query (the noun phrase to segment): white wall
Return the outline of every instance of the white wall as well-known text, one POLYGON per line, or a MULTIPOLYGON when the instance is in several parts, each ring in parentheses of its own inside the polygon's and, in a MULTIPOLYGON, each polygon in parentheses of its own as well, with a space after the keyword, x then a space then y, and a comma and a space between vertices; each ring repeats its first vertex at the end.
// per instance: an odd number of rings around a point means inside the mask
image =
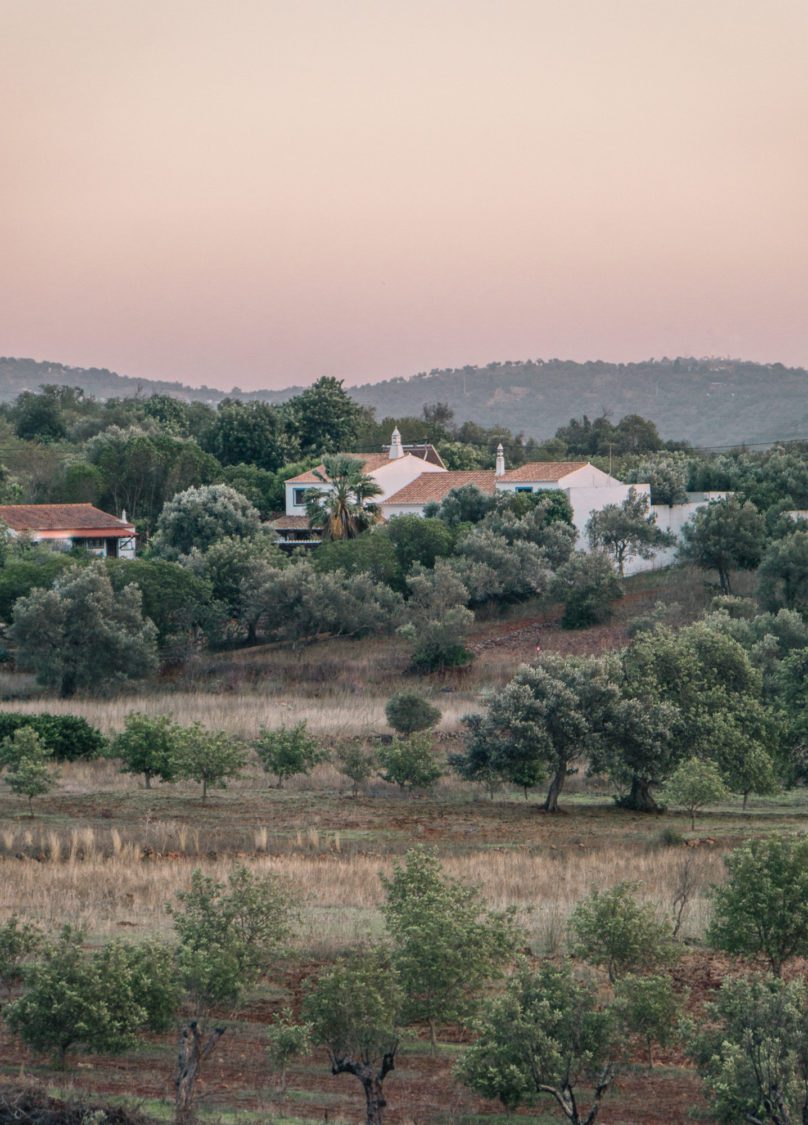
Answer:
MULTIPOLYGON (((401 489, 425 472, 447 472, 444 468, 409 454, 402 457, 387 461, 380 467, 367 473, 378 483, 382 490, 381 494, 373 498, 374 503, 383 503, 385 499, 401 489)), ((330 491, 330 485, 317 483, 304 484, 287 482, 285 487, 286 495, 286 515, 306 515, 305 505, 294 505, 294 489, 317 489, 321 491, 330 491)))
POLYGON ((657 526, 662 530, 669 531, 676 536, 677 545, 656 550, 650 559, 633 558, 625 565, 625 573, 629 575, 651 570, 660 569, 675 563, 682 529, 690 520, 698 509, 711 501, 724 498, 728 493, 722 492, 706 492, 704 493, 689 493, 687 502, 673 506, 661 505, 651 505, 651 512, 657 516, 657 526))

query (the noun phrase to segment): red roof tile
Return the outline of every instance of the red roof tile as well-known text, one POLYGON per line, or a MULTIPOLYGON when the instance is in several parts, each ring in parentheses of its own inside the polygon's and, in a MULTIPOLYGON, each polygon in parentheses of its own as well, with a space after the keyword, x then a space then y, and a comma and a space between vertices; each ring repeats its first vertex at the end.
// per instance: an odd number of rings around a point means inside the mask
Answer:
POLYGON ((556 482, 567 475, 585 467, 589 462, 530 462, 520 466, 506 471, 502 480, 519 481, 533 483, 556 482))
POLYGON ((503 476, 497 477, 494 470, 454 471, 443 473, 424 473, 382 502, 383 508, 392 505, 421 505, 434 501, 439 502, 454 489, 472 484, 485 494, 494 495, 496 483, 528 482, 538 485, 557 482, 569 474, 586 466, 587 462, 532 462, 511 470, 507 470, 503 476))
POLYGON ((85 530, 133 535, 135 531, 133 525, 85 503, 79 504, 0 505, 0 521, 14 531, 23 532, 50 531, 63 531, 68 532, 85 530))
MULTIPOLYGON (((369 473, 380 468, 384 465, 390 463, 389 455, 385 453, 356 453, 344 455, 362 461, 364 473, 369 473)), ((289 479, 286 483, 301 484, 307 483, 316 484, 321 483, 315 475, 315 470, 310 470, 289 479)), ((325 475, 324 465, 321 463, 317 468, 318 472, 325 475)))

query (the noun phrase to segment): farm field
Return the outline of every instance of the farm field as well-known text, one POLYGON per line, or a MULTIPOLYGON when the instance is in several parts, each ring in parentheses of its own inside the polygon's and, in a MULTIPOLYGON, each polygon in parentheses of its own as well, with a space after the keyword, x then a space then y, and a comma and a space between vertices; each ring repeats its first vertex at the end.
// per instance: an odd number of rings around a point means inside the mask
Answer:
MULTIPOLYGON (((557 816, 542 814, 539 795, 504 789, 493 798, 448 774, 428 797, 410 797, 376 779, 358 797, 330 763, 278 790, 257 765, 203 803, 198 786, 184 782, 145 789, 141 778, 121 773, 115 761, 64 764, 57 789, 38 800, 33 819, 7 789, 0 789, 0 921, 16 913, 52 932, 66 923, 84 927, 94 946, 111 939, 169 938, 172 924, 166 909, 197 868, 220 880, 237 864, 282 875, 299 913, 291 954, 238 1012, 216 1012, 229 1026, 201 1079, 199 1108, 203 1121, 350 1123, 361 1119, 361 1089, 351 1076, 332 1077, 323 1051, 290 1065, 288 1092, 279 1097, 265 1054, 266 1024, 283 1006, 299 1004, 305 980, 343 951, 382 936, 382 877, 413 843, 434 847, 449 874, 479 886, 488 905, 515 908, 530 957, 562 957, 568 917, 575 903, 592 890, 631 880, 662 917, 672 917, 683 877, 694 887, 682 914, 680 934, 686 952, 673 972, 677 990, 687 990, 687 1010, 695 1014, 729 969, 729 960, 705 951, 702 942, 709 911, 708 888, 723 878, 723 854, 749 836, 802 831, 808 811, 808 793, 802 790, 751 800, 745 812, 736 798, 701 815, 693 832, 685 813, 645 815, 616 810, 608 783, 582 776, 570 778, 557 816)), ((405 675, 405 657, 394 644, 329 642, 294 652, 267 647, 219 654, 182 681, 168 681, 161 692, 118 699, 53 701, 35 693, 6 703, 3 709, 63 711, 84 716, 107 732, 118 730, 128 709, 170 714, 185 723, 197 720, 251 738, 261 723, 280 725, 305 718, 327 748, 385 733, 384 701, 405 675)), ((701 596, 688 575, 675 572, 634 581, 612 624, 575 633, 560 631, 551 614, 531 613, 530 607, 480 624, 472 640, 479 657, 469 671, 448 674, 432 685, 443 714, 436 743, 444 754, 460 742, 461 716, 481 706, 487 689, 501 685, 540 643, 544 651, 604 651, 624 642, 628 622, 663 597, 681 604, 683 619, 701 610, 701 596)), ((6 1083, 40 1082, 52 1092, 122 1099, 158 1120, 172 1118, 176 1044, 172 1035, 146 1037, 137 1050, 114 1058, 78 1054, 64 1073, 26 1050, 0 1026, 0 1074, 6 1083)), ((395 1071, 386 1084, 386 1120, 403 1125, 562 1120, 550 1101, 542 1109, 504 1114, 499 1104, 479 1099, 455 1082, 451 1067, 470 1033, 452 1026, 440 1030, 438 1052, 431 1054, 426 1027, 406 1032, 395 1071)), ((631 1044, 614 1088, 605 1098, 599 1120, 608 1125, 657 1125, 709 1120, 698 1077, 677 1049, 660 1049, 652 1072, 639 1045, 631 1044)))

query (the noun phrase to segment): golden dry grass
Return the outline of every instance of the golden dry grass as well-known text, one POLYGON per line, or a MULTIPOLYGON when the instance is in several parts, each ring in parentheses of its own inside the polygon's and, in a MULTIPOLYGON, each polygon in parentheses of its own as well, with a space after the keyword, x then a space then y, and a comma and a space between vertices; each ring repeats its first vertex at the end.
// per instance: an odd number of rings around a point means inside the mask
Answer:
MULTIPOLYGON (((19 913, 51 930, 68 922, 86 927, 91 937, 102 940, 113 935, 168 936, 171 927, 164 906, 186 887, 195 866, 218 879, 225 879, 235 860, 195 854, 205 848, 197 829, 169 824, 162 826, 166 845, 179 849, 168 858, 143 859, 140 846, 125 842, 114 828, 103 841, 92 829, 75 829, 65 835, 28 828, 6 829, 0 838, 8 855, 15 845, 41 845, 40 861, 5 858, 0 867, 0 918, 19 913)), ((465 882, 479 885, 488 904, 501 910, 512 905, 532 944, 539 950, 556 951, 562 946, 569 914, 576 902, 595 888, 604 889, 624 879, 638 882, 640 896, 656 906, 660 914, 670 914, 681 866, 691 854, 678 847, 642 850, 626 846, 599 850, 538 853, 511 849, 483 850, 443 858, 447 872, 465 882)), ((269 829, 258 826, 254 832, 255 854, 238 859, 258 874, 273 873, 288 881, 291 899, 302 906, 297 944, 307 951, 323 953, 371 939, 381 933, 382 872, 390 872, 390 861, 372 856, 341 856, 339 836, 321 836, 315 829, 297 836, 298 854, 262 855, 269 829)), ((722 876, 720 856, 706 851, 695 856, 696 880, 700 889, 686 914, 683 937, 701 937, 707 918, 706 888, 722 876)))

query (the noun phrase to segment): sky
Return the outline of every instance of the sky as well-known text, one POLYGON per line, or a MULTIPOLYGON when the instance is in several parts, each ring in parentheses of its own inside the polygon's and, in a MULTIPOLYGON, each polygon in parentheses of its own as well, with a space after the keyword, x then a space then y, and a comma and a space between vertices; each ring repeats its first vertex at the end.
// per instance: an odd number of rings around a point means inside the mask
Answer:
POLYGON ((0 0, 0 354, 110 368, 134 376, 247 389, 304 384, 329 373, 354 384, 442 367, 531 358, 632 360, 673 355, 719 355, 808 366, 808 4, 803 0, 139 0, 0 0))

